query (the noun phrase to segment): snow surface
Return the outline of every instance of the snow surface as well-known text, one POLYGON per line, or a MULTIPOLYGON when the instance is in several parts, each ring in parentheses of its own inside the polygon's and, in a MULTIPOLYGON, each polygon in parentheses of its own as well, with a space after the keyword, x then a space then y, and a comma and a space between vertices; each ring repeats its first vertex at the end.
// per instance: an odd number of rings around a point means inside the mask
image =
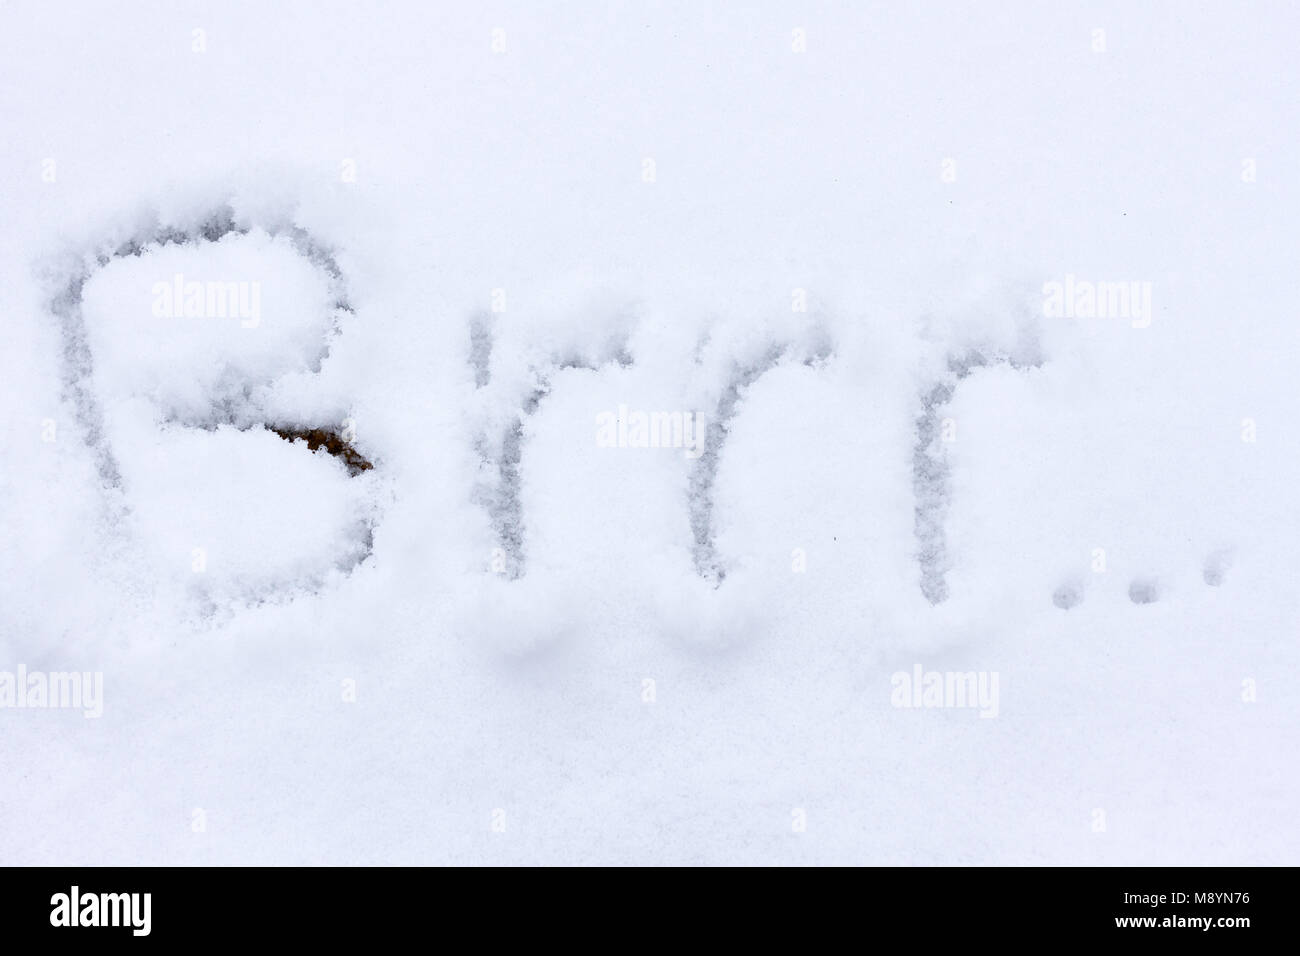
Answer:
POLYGON ((0 10, 0 276, 4 292, 0 481, 0 670, 103 672, 104 710, 0 708, 0 832, 6 863, 483 863, 1296 864, 1300 729, 1298 359, 1296 10, 1288 4, 652 4, 312 5, 8 2, 0 10), (1152 321, 1044 316, 1043 284, 1066 278, 1151 283, 1152 321), (897 708, 892 676, 922 670, 998 674, 997 717, 968 708, 897 708), (154 286, 185 279, 259 283, 260 318, 156 316, 154 286), (699 414, 701 450, 600 446, 597 417, 620 409, 699 414), (369 471, 280 435, 314 428, 349 436, 369 471))

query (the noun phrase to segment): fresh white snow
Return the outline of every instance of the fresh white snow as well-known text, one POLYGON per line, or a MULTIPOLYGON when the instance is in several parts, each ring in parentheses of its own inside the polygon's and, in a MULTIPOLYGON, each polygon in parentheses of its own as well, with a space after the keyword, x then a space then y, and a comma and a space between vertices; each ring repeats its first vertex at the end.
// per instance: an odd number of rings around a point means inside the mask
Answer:
POLYGON ((1295 161, 1300 122, 1293 60, 1300 18, 1287 4, 816 4, 312 5, 9 3, 0 8, 0 407, 0 825, 7 863, 1294 864, 1297 860, 1300 508, 1295 161), (5 701, 4 678, 25 671, 103 673, 102 714, 5 701), (996 706, 897 706, 916 672, 996 677, 996 706), (1068 280, 1137 290, 1117 315, 1073 297, 1069 315, 1052 313, 1045 288, 1068 280), (637 417, 700 422, 701 435, 638 447, 637 417), (277 433, 342 435, 370 469, 277 433), (612 447, 598 436, 609 412, 627 428, 612 447))

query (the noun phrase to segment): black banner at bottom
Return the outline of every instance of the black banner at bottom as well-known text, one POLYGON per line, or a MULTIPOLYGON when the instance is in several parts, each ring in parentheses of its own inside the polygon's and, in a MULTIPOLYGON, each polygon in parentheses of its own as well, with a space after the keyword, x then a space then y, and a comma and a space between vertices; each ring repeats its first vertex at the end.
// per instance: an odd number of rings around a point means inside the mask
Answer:
POLYGON ((7 943, 100 943, 290 941, 300 944, 398 941, 423 928, 462 933, 505 927, 539 936, 553 932, 604 939, 698 929, 727 937, 786 932, 804 938, 888 939, 896 934, 919 943, 1099 938, 1180 945, 1199 938, 1216 944, 1294 938, 1294 918, 1287 905, 1295 874, 1289 869, 1231 868, 1025 868, 833 869, 775 873, 752 869, 729 872, 721 884, 713 873, 589 874, 577 869, 543 875, 534 870, 449 872, 433 868, 11 868, 1 870, 0 928, 7 943))

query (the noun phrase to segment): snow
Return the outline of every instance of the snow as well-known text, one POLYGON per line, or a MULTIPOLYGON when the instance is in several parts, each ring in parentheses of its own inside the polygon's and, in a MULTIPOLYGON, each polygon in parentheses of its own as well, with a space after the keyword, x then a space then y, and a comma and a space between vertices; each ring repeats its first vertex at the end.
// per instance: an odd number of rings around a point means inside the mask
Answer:
POLYGON ((246 389, 264 387, 290 372, 306 372, 319 363, 333 319, 329 290, 321 275, 282 237, 275 239, 260 231, 243 237, 234 232, 211 244, 147 248, 138 258, 119 258, 93 273, 83 291, 85 322, 94 363, 94 388, 106 403, 123 397, 144 396, 172 420, 198 421, 210 418, 213 405, 241 400, 246 389), (218 290, 209 307, 209 282, 218 290), (202 296, 190 302, 190 286, 202 296))
POLYGON ((537 8, 511 1, 457 9, 402 3, 371 17, 339 2, 280 8, 5 4, 0 35, 0 347, 0 670, 103 672, 103 711, 0 708, 0 816, 10 863, 486 863, 1295 864, 1298 482, 1296 180, 1295 11, 1266 3, 1244 12, 1167 3, 845 8, 836 4, 537 8), (1045 284, 1149 282, 1151 321, 1045 315, 1045 284), (965 707, 895 707, 891 676, 922 672, 997 674, 996 718, 965 707), (700 416, 704 449, 601 447, 598 417, 620 410, 700 416), (257 314, 191 314, 158 301, 178 273, 184 282, 240 282, 257 314), (288 438, 315 429, 345 438, 370 470, 288 438))

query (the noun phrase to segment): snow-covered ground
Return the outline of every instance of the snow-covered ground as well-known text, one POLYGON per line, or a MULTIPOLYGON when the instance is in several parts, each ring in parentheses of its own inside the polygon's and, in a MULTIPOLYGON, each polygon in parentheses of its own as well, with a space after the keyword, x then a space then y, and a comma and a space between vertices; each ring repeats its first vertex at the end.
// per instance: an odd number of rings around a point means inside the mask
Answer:
POLYGON ((1289 3, 564 4, 10 3, 0 4, 0 428, 0 835, 5 863, 875 863, 1272 864, 1300 862, 1300 689, 1299 366, 1300 83, 1293 68, 1300 16, 1289 3), (72 671, 86 676, 79 706, 53 707, 32 688, 72 671))

